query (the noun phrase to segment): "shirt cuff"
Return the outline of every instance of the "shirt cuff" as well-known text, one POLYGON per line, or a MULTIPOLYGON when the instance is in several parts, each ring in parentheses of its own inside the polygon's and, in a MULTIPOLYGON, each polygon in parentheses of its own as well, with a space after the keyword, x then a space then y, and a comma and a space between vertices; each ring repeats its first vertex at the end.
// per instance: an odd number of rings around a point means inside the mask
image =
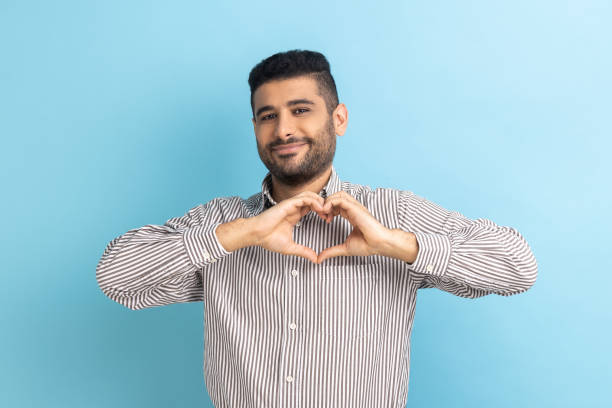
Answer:
POLYGON ((187 253, 191 261, 197 268, 201 268, 210 264, 230 254, 220 243, 215 233, 216 229, 221 223, 199 226, 185 229, 183 233, 183 242, 187 253))
POLYGON ((419 232, 411 231, 415 234, 419 248, 416 259, 413 263, 406 263, 410 269, 418 273, 427 274, 437 276, 443 276, 446 272, 451 254, 451 242, 449 237, 441 234, 419 232))

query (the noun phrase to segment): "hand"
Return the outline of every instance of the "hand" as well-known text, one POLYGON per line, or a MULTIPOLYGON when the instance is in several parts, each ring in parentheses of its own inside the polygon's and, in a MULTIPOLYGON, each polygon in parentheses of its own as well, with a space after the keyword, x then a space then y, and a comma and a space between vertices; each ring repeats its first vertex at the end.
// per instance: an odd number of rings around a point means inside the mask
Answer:
POLYGON ((329 258, 336 256, 357 256, 380 255, 401 259, 406 262, 413 263, 418 252, 418 244, 413 233, 397 229, 388 229, 375 219, 365 207, 346 192, 341 191, 325 199, 312 192, 304 192, 285 200, 252 218, 240 218, 218 226, 216 233, 223 247, 230 252, 247 246, 256 245, 278 253, 300 256, 318 264, 329 258), (343 244, 328 248, 317 255, 311 248, 293 242, 293 229, 296 223, 311 210, 315 212, 329 224, 337 214, 351 222, 353 229, 343 244))
POLYGON ((272 251, 284 254, 301 256, 317 264, 317 253, 312 249, 294 242, 293 237, 293 230, 296 223, 306 214, 312 210, 319 214, 322 219, 326 219, 323 210, 324 199, 320 196, 312 192, 307 191, 299 194, 291 198, 284 200, 263 212, 257 216, 249 219, 253 240, 252 245, 257 245, 272 251))
POLYGON ((409 263, 414 263, 419 250, 418 242, 414 233, 398 229, 388 229, 372 216, 368 209, 346 192, 340 191, 328 197, 323 207, 323 213, 328 224, 338 214, 350 222, 353 228, 344 243, 326 249, 318 255, 317 263, 321 263, 326 259, 336 256, 359 256, 380 255, 399 259, 409 263))
POLYGON ((339 215, 348 220, 354 228, 342 244, 327 248, 318 255, 317 263, 320 263, 326 259, 337 256, 366 256, 380 254, 384 253, 388 243, 391 239, 392 231, 384 226, 370 214, 367 208, 350 195, 342 190, 326 198, 323 208, 323 212, 326 220, 329 224, 335 216, 339 215))

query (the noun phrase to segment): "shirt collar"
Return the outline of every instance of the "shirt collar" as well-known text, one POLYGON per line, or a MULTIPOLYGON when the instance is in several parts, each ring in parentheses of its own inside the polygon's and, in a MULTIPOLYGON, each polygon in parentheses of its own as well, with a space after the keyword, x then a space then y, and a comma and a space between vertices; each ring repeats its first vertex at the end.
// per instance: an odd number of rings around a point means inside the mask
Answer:
MULTIPOLYGON (((262 182, 261 203, 258 214, 259 213, 272 206, 277 204, 271 196, 272 177, 270 172, 268 172, 262 182)), ((325 186, 319 194, 324 198, 325 198, 341 190, 341 182, 333 165, 332 164, 330 178, 325 186)))

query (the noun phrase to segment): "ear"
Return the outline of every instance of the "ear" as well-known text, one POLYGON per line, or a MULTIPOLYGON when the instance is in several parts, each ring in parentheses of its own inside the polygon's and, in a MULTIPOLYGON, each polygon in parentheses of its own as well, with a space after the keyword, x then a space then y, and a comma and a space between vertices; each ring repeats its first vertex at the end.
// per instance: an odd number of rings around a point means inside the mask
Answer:
POLYGON ((332 117, 336 134, 341 136, 345 133, 348 122, 348 112, 346 107, 344 103, 339 103, 332 113, 332 117))
POLYGON ((255 119, 256 118, 252 117, 252 122, 254 131, 255 131, 256 123, 255 119))

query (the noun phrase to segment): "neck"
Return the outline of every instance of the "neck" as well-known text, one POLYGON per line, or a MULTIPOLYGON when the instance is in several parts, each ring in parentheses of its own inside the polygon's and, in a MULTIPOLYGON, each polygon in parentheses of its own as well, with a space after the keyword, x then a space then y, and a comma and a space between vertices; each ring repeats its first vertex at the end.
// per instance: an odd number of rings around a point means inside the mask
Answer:
POLYGON ((311 191, 317 194, 323 189, 328 182, 331 175, 331 165, 319 175, 301 185, 296 186, 286 185, 279 181, 276 177, 272 176, 272 198, 278 203, 285 199, 290 198, 304 191, 311 191))

